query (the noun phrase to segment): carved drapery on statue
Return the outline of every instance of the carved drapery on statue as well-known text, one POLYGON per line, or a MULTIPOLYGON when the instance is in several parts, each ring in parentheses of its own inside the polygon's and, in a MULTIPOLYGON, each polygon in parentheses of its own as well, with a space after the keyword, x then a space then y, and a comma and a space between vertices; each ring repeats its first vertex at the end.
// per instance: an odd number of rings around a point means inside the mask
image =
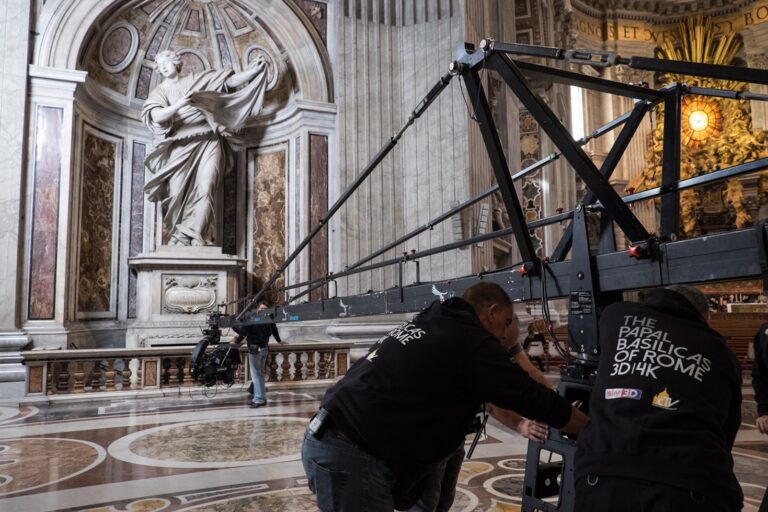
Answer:
POLYGON ((155 175, 145 184, 145 191, 150 201, 161 201, 164 214, 164 222, 169 233, 171 243, 181 245, 214 245, 216 241, 215 197, 221 177, 233 167, 234 155, 226 139, 227 135, 240 129, 248 117, 256 114, 261 109, 267 85, 267 67, 243 88, 233 93, 227 91, 227 81, 234 73, 228 70, 213 70, 181 77, 175 81, 164 81, 151 91, 142 111, 142 120, 155 134, 164 138, 146 158, 145 165, 155 175), (157 122, 153 117, 153 112, 173 104, 184 97, 190 98, 190 105, 184 106, 168 122, 157 122))

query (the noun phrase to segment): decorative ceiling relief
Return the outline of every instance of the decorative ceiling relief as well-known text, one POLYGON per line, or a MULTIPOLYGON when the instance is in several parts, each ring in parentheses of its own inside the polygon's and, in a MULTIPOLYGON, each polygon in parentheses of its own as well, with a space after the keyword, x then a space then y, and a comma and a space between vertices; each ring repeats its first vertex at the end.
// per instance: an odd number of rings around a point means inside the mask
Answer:
POLYGON ((139 42, 139 35, 137 30, 134 26, 127 22, 119 22, 114 25, 106 34, 102 40, 99 54, 101 66, 109 72, 116 73, 121 71, 130 65, 136 55, 139 42))
MULTIPOLYGON (((212 69, 232 69, 236 72, 242 71, 258 52, 276 65, 271 74, 273 91, 268 99, 275 105, 283 104, 297 87, 293 82, 294 72, 288 68, 290 63, 284 44, 276 34, 282 32, 267 19, 267 11, 254 8, 255 0, 135 0, 123 4, 104 21, 101 29, 94 32, 81 57, 81 61, 90 78, 104 90, 104 96, 114 99, 116 94, 125 97, 133 108, 140 108, 149 91, 159 83, 161 78, 155 70, 154 59, 159 52, 168 49, 176 51, 182 58, 182 75, 212 69)), ((285 20, 280 28, 285 31, 285 20)))

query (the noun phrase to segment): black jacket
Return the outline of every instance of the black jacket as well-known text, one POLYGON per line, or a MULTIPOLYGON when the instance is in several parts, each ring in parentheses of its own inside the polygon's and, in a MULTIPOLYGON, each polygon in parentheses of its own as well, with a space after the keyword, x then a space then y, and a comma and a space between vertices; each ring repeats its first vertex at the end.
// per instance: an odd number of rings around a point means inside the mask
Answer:
POLYGON ((257 324, 234 327, 233 329, 238 335, 246 337, 249 350, 255 347, 261 349, 267 346, 271 335, 274 336, 277 342, 282 342, 275 323, 266 323, 264 324, 257 324))
POLYGON ((754 338, 754 358, 752 372, 752 381, 755 394, 755 399, 757 403, 757 410, 758 416, 763 416, 768 415, 768 323, 764 323, 760 328, 754 338))
POLYGON ((741 489, 734 475, 731 451, 740 424, 741 412, 741 373, 735 357, 723 338, 708 325, 683 296, 668 290, 658 289, 651 292, 643 304, 621 302, 607 307, 600 318, 599 332, 600 358, 597 377, 590 402, 590 420, 578 437, 575 470, 575 479, 591 474, 648 480, 695 491, 726 504, 728 510, 738 510, 742 501, 741 489))
POLYGON ((484 400, 514 410, 527 417, 541 420, 555 427, 562 427, 570 418, 571 406, 553 391, 537 383, 511 361, 497 339, 482 327, 472 306, 461 298, 451 298, 442 303, 436 301, 413 320, 395 329, 374 345, 366 356, 355 363, 344 378, 326 393, 322 405, 340 430, 357 441, 368 451, 388 464, 398 480, 415 479, 425 466, 441 460, 454 451, 463 441, 474 415, 484 400))

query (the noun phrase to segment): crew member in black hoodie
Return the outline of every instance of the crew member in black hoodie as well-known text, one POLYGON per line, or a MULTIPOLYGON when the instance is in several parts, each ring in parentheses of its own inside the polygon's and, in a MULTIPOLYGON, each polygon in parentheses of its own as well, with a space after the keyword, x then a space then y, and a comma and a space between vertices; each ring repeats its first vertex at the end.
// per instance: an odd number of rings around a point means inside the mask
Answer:
POLYGON ((754 356, 752 372, 752 381, 757 407, 757 414, 756 425, 760 433, 764 434, 768 434, 768 323, 763 323, 754 338, 754 356))
POLYGON ((492 283, 481 283, 468 289, 462 297, 435 302, 410 322, 396 328, 374 345, 366 356, 355 363, 344 378, 326 393, 318 413, 311 421, 304 439, 302 459, 310 487, 315 494, 321 512, 391 512, 393 508, 406 509, 416 502, 423 479, 461 443, 481 403, 487 401, 572 433, 580 429, 587 418, 553 391, 536 382, 512 362, 499 341, 513 318, 512 303, 502 288, 492 283))
POLYGON ((590 420, 578 438, 575 462, 576 512, 619 511, 731 512, 742 509, 743 494, 733 472, 732 447, 740 425, 741 389, 740 370, 735 357, 722 337, 708 326, 708 302, 695 287, 674 286, 650 291, 642 304, 622 302, 611 305, 602 312, 599 327, 600 362, 589 408, 590 420))
MULTIPOLYGON (((752 381, 757 407, 757 412, 756 425, 760 434, 768 434, 768 323, 763 323, 754 338, 754 357, 752 371, 752 381)), ((758 512, 768 512, 768 489, 767 487, 760 506, 758 512)))

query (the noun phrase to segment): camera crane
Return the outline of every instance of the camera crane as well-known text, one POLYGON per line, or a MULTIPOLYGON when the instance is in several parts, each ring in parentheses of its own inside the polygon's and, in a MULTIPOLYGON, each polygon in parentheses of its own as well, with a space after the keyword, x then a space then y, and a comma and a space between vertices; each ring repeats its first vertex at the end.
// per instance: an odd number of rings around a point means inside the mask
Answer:
MULTIPOLYGON (((218 341, 221 327, 416 312, 428 306, 438 294, 458 294, 479 281, 499 283, 515 302, 568 298, 568 345, 574 354, 557 345, 566 362, 558 392, 571 402, 580 401, 586 411, 599 355, 597 323, 602 307, 620 299, 623 291, 676 284, 759 278, 768 284, 768 249, 764 222, 752 228, 681 240, 679 192, 767 169, 768 157, 680 181, 681 101, 685 95, 768 101, 768 95, 698 87, 676 82, 657 90, 528 62, 519 57, 534 57, 602 68, 621 64, 639 70, 697 76, 768 85, 768 71, 746 68, 637 57, 624 58, 605 51, 578 50, 505 43, 484 39, 477 50, 470 43, 461 44, 447 74, 441 77, 410 115, 405 125, 392 136, 256 295, 237 315, 211 314, 206 335, 218 341), (278 288, 277 292, 306 288, 282 305, 254 314, 250 308, 274 285, 277 279, 394 147, 404 133, 456 76, 463 80, 470 98, 476 98, 475 115, 498 183, 339 272, 317 279, 278 288), (510 172, 479 74, 482 69, 495 70, 559 150, 514 175, 510 172), (513 236, 524 261, 514 268, 429 283, 418 282, 408 285, 402 282, 404 265, 438 253, 507 235, 513 236), (531 89, 532 78, 633 98, 632 110, 576 141, 541 97, 531 89), (500 193, 512 227, 376 263, 368 262, 496 192, 500 193), (573 210, 527 223, 512 183, 562 157, 589 188, 585 196, 573 210), (662 172, 660 187, 620 197, 608 181, 646 114, 656 105, 664 105, 662 172), (335 279, 392 265, 399 265, 399 285, 393 289, 295 304, 296 300, 335 279), (563 221, 571 221, 549 260, 537 258, 529 230, 563 221), (632 203, 657 197, 660 204, 660 232, 651 235, 628 207, 632 203), (582 148, 587 142, 620 127, 613 146, 599 169, 582 148), (598 247, 590 246, 590 217, 599 213, 601 217, 598 247), (613 238, 614 223, 630 242, 628 250, 617 249, 613 238)), ((529 443, 523 491, 523 511, 573 510, 573 458, 576 440, 555 430, 544 445, 529 443), (540 464, 541 450, 558 453, 563 461, 553 464, 540 464)))

